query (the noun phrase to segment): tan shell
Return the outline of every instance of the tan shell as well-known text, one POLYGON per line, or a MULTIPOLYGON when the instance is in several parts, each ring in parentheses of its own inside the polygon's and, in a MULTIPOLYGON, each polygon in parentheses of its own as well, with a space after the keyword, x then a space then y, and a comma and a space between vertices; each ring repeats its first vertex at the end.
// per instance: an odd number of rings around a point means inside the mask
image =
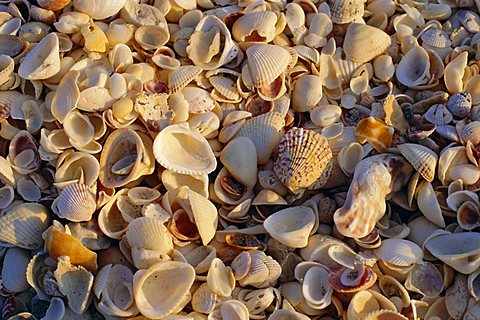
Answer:
POLYGON ((198 133, 190 130, 187 123, 179 123, 181 124, 172 125, 162 130, 155 139, 153 146, 153 152, 158 162, 164 167, 177 173, 198 175, 210 173, 215 170, 217 163, 214 155, 206 139, 198 133))
POLYGON ((375 253, 382 261, 398 266, 409 266, 418 262, 423 258, 423 253, 420 247, 414 243, 410 241, 401 239, 386 239, 382 241, 382 244, 379 248, 375 249, 375 253))
POLYGON ((60 71, 59 41, 57 36, 55 33, 51 33, 44 38, 29 52, 20 65, 18 72, 19 76, 25 79, 32 80, 41 80, 49 78, 53 76, 60 71))
POLYGON ((64 188, 52 204, 52 209, 58 216, 75 222, 84 221, 89 221, 96 209, 96 200, 94 195, 90 191, 86 185, 82 184, 71 184, 64 188))
POLYGON ((255 146, 251 140, 245 137, 236 137, 228 142, 220 154, 220 160, 235 179, 247 187, 253 187, 257 180, 257 152, 255 146))
POLYGON ((232 35, 237 42, 243 42, 248 41, 269 43, 274 39, 276 32, 277 15, 273 12, 269 11, 255 11, 244 15, 237 19, 233 25, 232 30, 232 35))
POLYGON ((79 11, 87 14, 93 19, 97 20, 101 20, 109 17, 114 15, 119 12, 126 2, 126 0, 114 0, 106 2, 101 0, 73 0, 73 4, 75 9, 79 11))
POLYGON ((333 2, 331 9, 331 19, 333 23, 340 24, 344 24, 349 23, 353 21, 362 17, 364 13, 364 5, 362 1, 356 0, 337 0, 333 2))
POLYGON ((379 29, 365 24, 353 23, 348 28, 345 36, 343 49, 349 59, 355 62, 362 63, 367 62, 382 54, 391 45, 391 39, 386 33, 379 29))
POLYGON ((424 146, 418 144, 406 143, 397 146, 402 154, 409 162, 422 176, 426 181, 432 182, 435 176, 435 169, 437 164, 438 158, 437 154, 430 149, 424 146))
POLYGON ((154 50, 165 45, 168 41, 170 36, 168 30, 165 26, 143 25, 136 29, 134 37, 137 42, 143 49, 148 50, 154 50))
POLYGON ((71 2, 71 0, 40 0, 36 2, 43 8, 54 11, 61 10, 71 2))
POLYGON ((202 73, 203 69, 197 66, 191 65, 184 65, 168 73, 168 84, 170 92, 173 94, 181 90, 191 82, 198 76, 202 73))
POLYGON ((261 44, 257 45, 254 45, 248 48, 246 52, 247 57, 248 69, 250 72, 251 79, 255 87, 264 87, 270 84, 284 72, 285 72, 291 61, 291 55, 287 50, 279 46, 267 44, 261 44))
POLYGON ((445 85, 449 93, 452 94, 460 93, 463 89, 464 86, 463 79, 468 60, 468 52, 463 52, 454 59, 447 64, 445 68, 444 77, 445 85))
POLYGON ((235 287, 236 280, 230 267, 226 267, 222 260, 216 258, 211 262, 207 277, 207 283, 212 292, 222 297, 226 297, 231 296, 232 292, 235 287))
POLYGON ((131 129, 122 128, 114 131, 108 137, 104 145, 100 158, 100 170, 99 179, 105 187, 119 187, 136 180, 142 176, 150 174, 153 172, 155 165, 152 150, 152 142, 149 137, 142 133, 138 133, 131 129))
POLYGON ((300 189, 304 189, 309 187, 315 183, 317 188, 321 187, 327 180, 331 170, 331 166, 332 154, 327 141, 323 136, 313 131, 294 127, 279 141, 278 157, 274 165, 274 172, 279 178, 290 190, 294 192, 300 189))

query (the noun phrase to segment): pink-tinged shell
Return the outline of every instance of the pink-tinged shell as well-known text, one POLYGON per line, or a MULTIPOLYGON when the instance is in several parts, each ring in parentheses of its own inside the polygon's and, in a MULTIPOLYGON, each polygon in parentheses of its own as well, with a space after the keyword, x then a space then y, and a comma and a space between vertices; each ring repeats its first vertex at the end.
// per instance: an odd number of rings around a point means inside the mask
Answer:
POLYGON ((377 276, 370 267, 366 266, 358 270, 352 270, 347 268, 343 266, 337 266, 331 270, 329 275, 328 280, 333 289, 334 290, 341 293, 352 293, 367 289, 371 287, 377 280, 377 276), (360 278, 355 285, 351 286, 344 284, 342 280, 344 274, 348 274, 348 278, 351 279, 356 278, 354 279, 360 278))
POLYGON ((31 134, 23 130, 18 132, 10 143, 9 150, 8 160, 9 160, 14 170, 21 174, 26 174, 30 173, 34 171, 40 166, 41 160, 40 156, 38 152, 38 144, 31 134))

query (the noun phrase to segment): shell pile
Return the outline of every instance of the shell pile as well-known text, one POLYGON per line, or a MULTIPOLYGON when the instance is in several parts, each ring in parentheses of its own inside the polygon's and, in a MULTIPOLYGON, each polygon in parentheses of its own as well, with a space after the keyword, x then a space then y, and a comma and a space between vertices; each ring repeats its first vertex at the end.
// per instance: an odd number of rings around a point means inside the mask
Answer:
POLYGON ((328 320, 480 320, 480 0, 13 0, 0 0, 0 319, 77 320, 163 319, 168 320, 328 320))

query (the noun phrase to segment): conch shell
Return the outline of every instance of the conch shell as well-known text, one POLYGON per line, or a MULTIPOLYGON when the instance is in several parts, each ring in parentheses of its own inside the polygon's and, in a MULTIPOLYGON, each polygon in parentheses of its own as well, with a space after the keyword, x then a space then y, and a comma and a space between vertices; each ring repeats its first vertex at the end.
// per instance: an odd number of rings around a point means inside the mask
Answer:
POLYGON ((348 192, 345 204, 335 212, 334 217, 335 224, 340 233, 348 237, 357 238, 362 238, 369 234, 373 229, 375 225, 385 213, 386 207, 385 199, 387 195, 400 190, 407 182, 413 170, 410 164, 402 157, 391 154, 382 154, 373 156, 363 160, 358 164, 355 170, 353 179, 348 192))

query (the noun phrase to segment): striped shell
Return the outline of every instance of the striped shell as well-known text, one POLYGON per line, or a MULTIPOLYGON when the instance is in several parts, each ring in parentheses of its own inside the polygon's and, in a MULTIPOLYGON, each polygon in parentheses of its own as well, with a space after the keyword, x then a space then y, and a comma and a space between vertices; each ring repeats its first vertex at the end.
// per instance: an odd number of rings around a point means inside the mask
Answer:
POLYGON ((76 222, 85 221, 89 221, 96 209, 96 201, 94 195, 89 191, 87 186, 83 184, 71 184, 64 188, 58 197, 54 201, 52 204, 52 209, 57 216, 76 222))
POLYGON ((418 144, 406 143, 407 144, 397 145, 401 153, 417 171, 421 174, 423 178, 430 182, 432 182, 435 176, 435 171, 438 159, 438 156, 430 149, 424 146, 418 144))
POLYGON ((291 58, 289 51, 279 46, 264 44, 260 44, 249 47, 246 51, 248 66, 253 84, 256 87, 262 87, 267 86, 280 76, 285 71, 290 62, 291 58))
POLYGON ((370 61, 387 50, 391 43, 390 37, 383 31, 377 28, 365 24, 353 23, 348 28, 345 36, 343 48, 347 57, 354 62, 363 63, 370 61))

